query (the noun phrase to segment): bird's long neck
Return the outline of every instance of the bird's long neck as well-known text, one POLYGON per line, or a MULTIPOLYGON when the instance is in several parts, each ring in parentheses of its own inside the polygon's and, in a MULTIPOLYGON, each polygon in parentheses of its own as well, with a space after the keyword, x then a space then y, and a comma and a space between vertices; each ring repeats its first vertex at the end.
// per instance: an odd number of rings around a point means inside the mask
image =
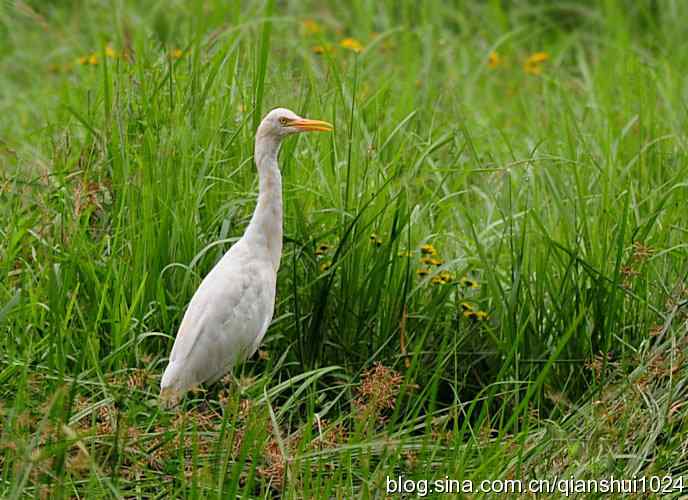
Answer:
POLYGON ((245 234, 246 238, 250 240, 258 247, 265 250, 276 272, 279 267, 282 248, 282 195, 281 176, 277 161, 280 144, 278 140, 258 134, 256 139, 254 156, 259 176, 259 194, 257 204, 253 215, 245 234))

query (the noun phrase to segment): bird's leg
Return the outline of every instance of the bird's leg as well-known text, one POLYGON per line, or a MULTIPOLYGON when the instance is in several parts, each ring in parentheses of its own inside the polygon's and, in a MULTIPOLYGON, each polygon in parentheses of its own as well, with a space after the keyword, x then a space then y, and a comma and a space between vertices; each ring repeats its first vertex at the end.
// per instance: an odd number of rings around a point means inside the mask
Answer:
POLYGON ((219 403, 221 407, 225 407, 229 404, 230 397, 233 392, 233 388, 237 388, 240 387, 237 379, 232 370, 230 370, 226 375, 219 380, 220 388, 217 394, 219 403))

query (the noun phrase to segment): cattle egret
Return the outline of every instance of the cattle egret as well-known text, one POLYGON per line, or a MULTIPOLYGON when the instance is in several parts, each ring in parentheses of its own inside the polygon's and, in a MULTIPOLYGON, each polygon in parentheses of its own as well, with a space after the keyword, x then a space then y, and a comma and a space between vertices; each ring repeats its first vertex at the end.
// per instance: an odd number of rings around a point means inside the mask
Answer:
POLYGON ((273 316, 276 287, 276 277, 280 262, 282 247, 282 205, 281 176, 277 160, 280 144, 286 136, 305 131, 332 131, 332 125, 324 121, 304 119, 287 109, 277 108, 268 113, 256 131, 254 156, 259 178, 259 193, 256 207, 245 233, 227 252, 203 280, 192 298, 181 322, 161 384, 161 398, 169 404, 176 404, 185 392, 204 382, 213 382, 232 369, 234 365, 250 357, 259 347, 273 316))

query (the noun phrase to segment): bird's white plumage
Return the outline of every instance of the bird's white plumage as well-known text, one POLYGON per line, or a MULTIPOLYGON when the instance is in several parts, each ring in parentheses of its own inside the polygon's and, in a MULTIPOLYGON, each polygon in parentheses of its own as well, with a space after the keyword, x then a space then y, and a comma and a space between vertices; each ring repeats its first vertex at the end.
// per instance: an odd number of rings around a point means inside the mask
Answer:
POLYGON ((239 240, 204 279, 191 301, 185 314, 172 350, 168 367, 165 371, 161 385, 163 388, 174 388, 174 392, 178 394, 205 381, 212 381, 222 376, 238 362, 251 356, 259 346, 273 315, 276 277, 270 261, 252 254, 245 240, 239 240))
POLYGON ((259 347, 273 316, 276 287, 276 277, 282 249, 282 210, 281 177, 277 162, 280 141, 289 134, 310 130, 327 130, 332 127, 324 122, 303 119, 287 109, 277 107, 264 118, 256 133, 255 160, 259 176, 259 196, 255 211, 243 237, 229 250, 203 280, 190 302, 183 318, 173 346, 168 365, 161 380, 161 397, 175 402, 183 393, 201 383, 218 379, 236 364, 251 356, 259 347))

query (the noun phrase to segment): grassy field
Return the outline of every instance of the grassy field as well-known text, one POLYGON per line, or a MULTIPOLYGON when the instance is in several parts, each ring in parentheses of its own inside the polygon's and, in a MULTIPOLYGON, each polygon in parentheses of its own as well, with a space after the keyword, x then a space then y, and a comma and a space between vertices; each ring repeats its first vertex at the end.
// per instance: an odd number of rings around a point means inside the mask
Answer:
MULTIPOLYGON (((339 2, 82 0, 73 2, 5 1, 0 4, 0 496, 4 498, 189 497, 382 498, 391 478, 481 480, 681 476, 688 473, 688 282, 688 1, 639 1, 339 2), (162 372, 185 307, 201 279, 244 230, 254 207, 258 182, 252 156, 254 129, 265 112, 278 105, 335 124, 336 132, 287 140, 279 157, 284 179, 285 241, 274 320, 257 355, 223 381, 188 395, 178 409, 160 409, 157 396, 162 372)), ((681 495, 672 485, 661 497, 681 495)))

